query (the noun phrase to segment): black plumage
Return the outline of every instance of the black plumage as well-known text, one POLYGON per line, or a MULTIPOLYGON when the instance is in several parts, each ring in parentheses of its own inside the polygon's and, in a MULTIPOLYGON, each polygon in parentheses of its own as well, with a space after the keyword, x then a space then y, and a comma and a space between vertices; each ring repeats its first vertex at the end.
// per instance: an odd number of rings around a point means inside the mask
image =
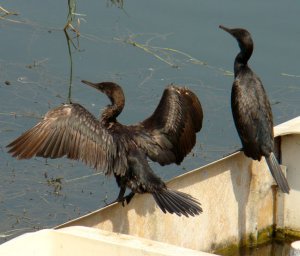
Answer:
POLYGON ((273 122, 272 112, 270 104, 260 78, 256 75, 248 65, 248 61, 252 55, 253 49, 253 41, 250 34, 247 30, 240 28, 236 28, 230 29, 220 25, 220 28, 232 35, 237 41, 241 50, 236 57, 234 63, 234 74, 235 78, 233 83, 231 97, 231 104, 234 122, 243 146, 243 150, 245 155, 255 160, 260 160, 262 156, 264 156, 268 165, 272 175, 283 193, 289 193, 289 186, 287 181, 274 154, 274 145, 273 122))
POLYGON ((189 89, 172 85, 168 86, 164 91, 158 106, 151 116, 138 124, 127 126, 118 122, 116 118, 122 112, 125 102, 124 92, 120 86, 112 82, 93 83, 86 81, 82 82, 95 88, 108 96, 111 102, 104 110, 99 120, 78 103, 65 104, 48 111, 43 119, 36 125, 7 146, 11 155, 20 159, 26 159, 36 156, 48 158, 57 158, 65 156, 71 159, 81 160, 86 164, 109 175, 114 175, 120 188, 120 192, 117 201, 129 203, 134 193, 151 193, 160 208, 164 212, 174 213, 178 215, 193 216, 203 212, 199 202, 188 194, 168 189, 163 181, 153 172, 148 163, 147 157, 161 165, 174 163, 180 164, 184 158, 192 149, 196 141, 196 134, 202 127, 203 114, 201 105, 196 95, 189 89), (125 197, 126 188, 131 189, 131 193, 125 197))

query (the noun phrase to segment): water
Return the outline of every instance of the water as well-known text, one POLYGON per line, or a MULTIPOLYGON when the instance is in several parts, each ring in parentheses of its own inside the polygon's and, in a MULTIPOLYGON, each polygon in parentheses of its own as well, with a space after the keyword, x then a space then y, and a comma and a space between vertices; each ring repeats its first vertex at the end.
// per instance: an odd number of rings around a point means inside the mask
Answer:
MULTIPOLYGON (((153 167, 162 178, 167 179, 210 162, 241 147, 232 119, 229 98, 233 78, 225 71, 232 71, 233 61, 238 51, 237 43, 225 32, 218 29, 218 25, 246 27, 252 34, 256 46, 250 64, 262 79, 272 104, 275 125, 299 115, 300 111, 299 99, 300 93, 298 13, 299 3, 295 1, 250 1, 246 2, 206 0, 200 1, 125 1, 123 9, 112 5, 108 1, 92 1, 77 1, 77 12, 85 16, 77 16, 73 24, 79 24, 80 37, 77 42, 74 32, 69 32, 77 49, 71 47, 73 70, 72 100, 80 103, 96 115, 109 102, 104 96, 81 84, 80 79, 95 81, 113 80, 121 84, 125 90, 126 106, 119 120, 128 125, 144 119, 153 112, 166 85, 170 83, 186 85, 196 92, 200 99, 205 113, 203 128, 197 137, 197 143, 193 151, 180 166, 173 165, 162 167, 153 163, 153 167)), ((2 242, 24 232, 53 226, 103 206, 116 198, 118 190, 114 179, 97 174, 81 163, 63 159, 53 160, 35 159, 19 161, 8 155, 5 146, 24 131, 37 123, 38 119, 51 108, 67 101, 70 76, 70 62, 66 37, 62 29, 66 23, 68 10, 67 2, 55 0, 32 1, 10 0, 0 5, 7 10, 17 12, 18 16, 11 15, 0 20, 0 207, 0 237, 2 242)))
POLYGON ((287 242, 274 241, 272 242, 255 247, 251 248, 240 248, 231 252, 222 253, 219 255, 230 256, 289 256, 290 248, 290 244, 291 243, 287 242))

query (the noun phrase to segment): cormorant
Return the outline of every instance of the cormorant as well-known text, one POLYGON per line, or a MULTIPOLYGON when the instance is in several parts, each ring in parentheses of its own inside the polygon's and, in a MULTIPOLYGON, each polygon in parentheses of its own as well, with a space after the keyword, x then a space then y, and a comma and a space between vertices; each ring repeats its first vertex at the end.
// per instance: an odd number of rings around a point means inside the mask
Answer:
POLYGON ((202 212, 199 201, 185 193, 169 189, 163 181, 153 172, 148 163, 147 157, 161 165, 174 163, 180 164, 184 158, 192 149, 196 141, 196 134, 202 127, 203 114, 201 105, 196 95, 188 89, 171 85, 166 88, 156 109, 151 116, 138 124, 127 126, 118 122, 117 118, 123 109, 125 103, 125 99, 122 88, 114 82, 93 83, 83 80, 82 82, 107 95, 111 102, 102 113, 99 121, 80 104, 75 103, 65 104, 48 111, 45 116, 39 123, 16 139, 7 146, 12 156, 21 159, 27 159, 36 156, 47 158, 56 158, 65 156, 70 159, 81 160, 86 164, 109 175, 114 175, 120 190, 118 197, 116 201, 129 203, 135 193, 151 193, 159 207, 164 213, 168 212, 172 214, 191 216, 197 215, 202 212), (125 197, 126 188, 131 189, 131 193, 125 197))
POLYGON ((253 49, 253 41, 250 34, 247 30, 240 28, 229 29, 221 25, 219 27, 233 36, 237 41, 239 45, 240 51, 236 57, 234 63, 234 80, 231 95, 231 106, 235 125, 242 143, 245 155, 255 160, 260 160, 262 156, 264 156, 268 165, 272 175, 283 193, 289 193, 290 188, 286 179, 274 154, 274 145, 273 122, 272 112, 270 104, 260 78, 254 73, 248 65, 248 61, 252 55, 253 49))

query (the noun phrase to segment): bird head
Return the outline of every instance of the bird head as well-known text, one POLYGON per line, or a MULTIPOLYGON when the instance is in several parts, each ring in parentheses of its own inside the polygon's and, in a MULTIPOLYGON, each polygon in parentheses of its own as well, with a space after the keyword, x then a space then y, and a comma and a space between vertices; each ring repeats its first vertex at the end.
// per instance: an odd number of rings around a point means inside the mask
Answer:
POLYGON ((238 42, 239 46, 241 50, 245 49, 249 49, 253 48, 253 42, 251 36, 251 35, 246 29, 240 28, 233 28, 231 29, 226 27, 222 25, 221 25, 218 27, 232 35, 238 42))
POLYGON ((112 103, 114 103, 117 101, 122 101, 124 100, 124 96, 122 88, 117 84, 113 82, 108 82, 94 83, 84 80, 82 80, 82 83, 86 84, 100 91, 108 96, 112 103))

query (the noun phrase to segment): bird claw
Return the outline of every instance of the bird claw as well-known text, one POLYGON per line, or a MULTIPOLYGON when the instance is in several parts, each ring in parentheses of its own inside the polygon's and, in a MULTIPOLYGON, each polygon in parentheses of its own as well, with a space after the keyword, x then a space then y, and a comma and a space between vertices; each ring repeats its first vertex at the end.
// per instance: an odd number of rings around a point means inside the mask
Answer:
POLYGON ((134 193, 132 192, 126 196, 124 196, 121 198, 117 198, 117 199, 116 201, 121 203, 124 208, 125 206, 125 201, 127 205, 129 204, 132 199, 134 195, 134 193))
POLYGON ((125 207, 125 200, 127 204, 128 204, 126 199, 124 197, 122 201, 123 202, 121 202, 123 207, 125 207))

